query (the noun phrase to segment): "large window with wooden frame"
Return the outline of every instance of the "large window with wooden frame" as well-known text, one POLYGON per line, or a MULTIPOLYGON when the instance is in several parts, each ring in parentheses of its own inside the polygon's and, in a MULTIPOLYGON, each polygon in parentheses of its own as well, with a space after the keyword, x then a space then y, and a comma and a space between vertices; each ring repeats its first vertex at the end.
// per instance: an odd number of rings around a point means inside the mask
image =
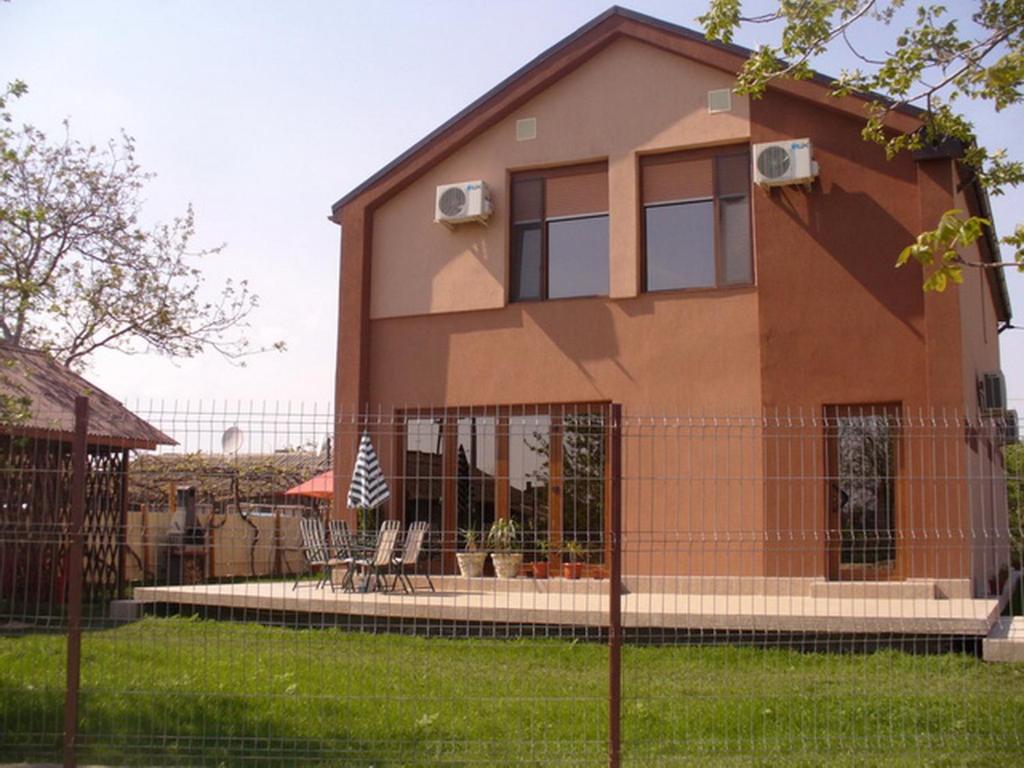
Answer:
POLYGON ((475 530, 482 540, 497 518, 512 518, 520 532, 520 546, 526 562, 550 560, 557 563, 566 549, 573 551, 572 557, 599 569, 605 560, 608 489, 608 407, 600 405, 561 405, 463 409, 401 414, 396 439, 405 463, 395 481, 397 496, 402 500, 400 516, 406 526, 418 520, 429 520, 434 551, 429 565, 434 571, 455 572, 454 554, 460 531, 475 530))
POLYGON ((512 177, 512 221, 510 237, 510 301, 521 301, 608 295, 609 284, 608 184, 606 162, 578 166, 516 173, 512 177))
POLYGON ((649 156, 641 158, 641 192, 644 227, 644 291, 656 291, 748 285, 753 282, 750 205, 750 149, 733 147, 649 156))

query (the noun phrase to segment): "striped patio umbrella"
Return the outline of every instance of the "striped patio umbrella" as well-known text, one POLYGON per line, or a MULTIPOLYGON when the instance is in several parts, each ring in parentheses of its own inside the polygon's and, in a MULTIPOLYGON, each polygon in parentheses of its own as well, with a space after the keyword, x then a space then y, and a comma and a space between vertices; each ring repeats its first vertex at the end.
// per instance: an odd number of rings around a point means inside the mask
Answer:
POLYGON ((368 434, 364 432, 361 437, 355 462, 351 484, 347 496, 347 506, 351 509, 373 510, 390 498, 390 491, 380 466, 379 461, 368 434))

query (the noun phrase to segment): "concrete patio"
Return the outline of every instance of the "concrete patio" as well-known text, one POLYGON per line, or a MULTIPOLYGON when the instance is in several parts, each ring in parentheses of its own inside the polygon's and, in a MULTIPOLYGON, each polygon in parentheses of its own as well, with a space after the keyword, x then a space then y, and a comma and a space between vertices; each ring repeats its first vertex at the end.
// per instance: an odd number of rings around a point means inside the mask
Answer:
MULTIPOLYGON (((800 579, 755 580, 700 579, 685 583, 651 580, 646 584, 628 584, 622 602, 623 627, 641 629, 771 631, 851 634, 879 634, 987 636, 997 621, 1006 598, 974 599, 945 593, 939 584, 927 582, 892 584, 855 583, 839 585, 800 579)), ((134 601, 143 606, 219 608, 246 611, 339 615, 356 617, 506 624, 529 624, 600 628, 608 624, 608 581, 597 580, 464 578, 446 575, 433 578, 438 592, 427 592, 421 576, 415 593, 334 591, 302 581, 296 590, 291 580, 135 588, 134 601)))

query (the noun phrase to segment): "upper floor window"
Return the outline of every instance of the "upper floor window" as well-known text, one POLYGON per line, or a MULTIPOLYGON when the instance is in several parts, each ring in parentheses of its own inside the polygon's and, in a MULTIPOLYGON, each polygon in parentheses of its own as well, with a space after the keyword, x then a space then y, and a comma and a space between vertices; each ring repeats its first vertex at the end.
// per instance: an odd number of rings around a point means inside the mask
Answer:
POLYGON ((512 220, 510 266, 510 301, 517 301, 607 295, 609 288, 608 190, 606 162, 564 168, 518 173, 512 176, 512 220))
POLYGON ((644 220, 644 289, 654 291, 752 284, 753 277, 750 213, 750 166, 749 149, 745 147, 693 151, 645 157, 641 159, 641 190, 644 220))

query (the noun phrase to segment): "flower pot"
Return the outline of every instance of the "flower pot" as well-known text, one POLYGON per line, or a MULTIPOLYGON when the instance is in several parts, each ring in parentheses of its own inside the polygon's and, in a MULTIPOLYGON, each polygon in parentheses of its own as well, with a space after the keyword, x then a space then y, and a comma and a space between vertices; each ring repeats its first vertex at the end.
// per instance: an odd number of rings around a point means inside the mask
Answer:
POLYGON ((549 563, 546 561, 537 561, 532 564, 533 574, 534 578, 541 579, 547 579, 549 575, 549 563))
POLYGON ((465 577, 478 577, 482 576, 484 564, 487 556, 487 552, 475 551, 456 552, 457 562, 461 575, 465 577))
POLYGON ((503 553, 491 552, 491 558, 495 569, 495 573, 498 578, 515 578, 518 574, 520 566, 522 562, 522 553, 503 553))
POLYGON ((576 563, 570 562, 568 563, 563 563, 562 568, 562 574, 565 579, 580 579, 582 575, 584 564, 582 563, 576 563))

